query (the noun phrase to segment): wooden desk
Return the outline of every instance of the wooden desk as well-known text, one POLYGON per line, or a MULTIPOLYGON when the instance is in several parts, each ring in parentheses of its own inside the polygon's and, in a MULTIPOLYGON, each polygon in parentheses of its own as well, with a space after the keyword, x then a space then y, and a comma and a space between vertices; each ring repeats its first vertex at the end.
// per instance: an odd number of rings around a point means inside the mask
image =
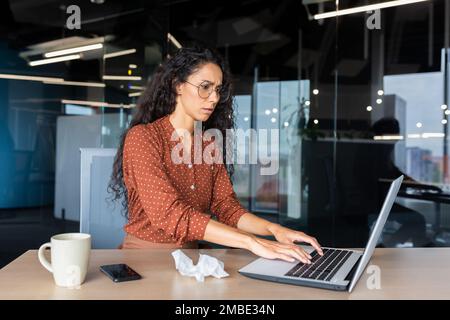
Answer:
MULTIPOLYGON (((200 252, 216 257, 225 263, 225 270, 231 275, 226 278, 218 279, 211 277, 206 278, 204 283, 197 282, 194 278, 181 276, 175 269, 173 258, 170 253, 174 250, 161 249, 139 250, 93 250, 85 283, 78 289, 67 289, 58 287, 54 284, 52 275, 43 268, 38 261, 36 250, 30 250, 0 270, 0 299, 188 299, 330 299, 450 299, 450 248, 407 248, 403 249, 377 249, 370 264, 378 265, 381 269, 381 290, 369 290, 366 285, 369 274, 364 273, 352 294, 269 282, 246 278, 236 271, 256 257, 248 251, 233 249, 200 250, 200 252), (140 280, 120 283, 114 283, 98 270, 101 264, 127 263, 144 277, 140 280)), ((182 250, 196 262, 198 258, 198 249, 182 250)))

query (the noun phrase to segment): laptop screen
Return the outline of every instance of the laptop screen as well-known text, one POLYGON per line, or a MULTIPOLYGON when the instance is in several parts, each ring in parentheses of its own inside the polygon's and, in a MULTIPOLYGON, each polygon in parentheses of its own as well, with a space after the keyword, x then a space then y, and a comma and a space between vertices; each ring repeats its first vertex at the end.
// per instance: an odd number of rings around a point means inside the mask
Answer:
POLYGON ((388 193, 384 201, 382 208, 378 217, 374 228, 371 233, 363 255, 360 260, 357 268, 349 287, 349 292, 351 292, 356 284, 362 273, 365 269, 375 249, 377 243, 385 224, 395 200, 398 192, 402 183, 404 177, 403 175, 398 178, 392 182, 388 193))

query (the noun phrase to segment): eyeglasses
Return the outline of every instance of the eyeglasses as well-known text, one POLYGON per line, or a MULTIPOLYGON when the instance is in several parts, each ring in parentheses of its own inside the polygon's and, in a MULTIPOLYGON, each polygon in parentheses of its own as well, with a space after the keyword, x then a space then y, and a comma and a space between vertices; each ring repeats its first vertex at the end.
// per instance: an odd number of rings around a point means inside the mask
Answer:
MULTIPOLYGON (((208 81, 203 81, 200 85, 196 85, 188 81, 184 81, 187 83, 192 85, 193 86, 197 87, 198 91, 198 94, 200 98, 205 99, 209 98, 212 93, 214 89, 212 83, 208 81)), ((228 98, 228 96, 224 90, 223 86, 217 86, 215 90, 217 95, 221 98, 226 99, 228 98)))

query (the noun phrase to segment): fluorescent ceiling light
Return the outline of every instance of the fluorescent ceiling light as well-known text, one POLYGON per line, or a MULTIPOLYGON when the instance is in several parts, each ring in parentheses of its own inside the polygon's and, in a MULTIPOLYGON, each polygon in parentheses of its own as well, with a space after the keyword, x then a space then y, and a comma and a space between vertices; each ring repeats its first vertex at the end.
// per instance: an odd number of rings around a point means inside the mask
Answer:
POLYGON ((38 43, 27 47, 28 51, 20 52, 19 56, 25 59, 32 56, 38 55, 42 55, 48 52, 52 52, 58 50, 66 49, 96 44, 102 43, 113 40, 114 36, 109 35, 104 37, 88 38, 77 36, 71 36, 64 38, 58 38, 58 39, 45 42, 38 43))
POLYGON ((89 51, 91 50, 95 50, 103 48, 103 44, 101 43, 96 43, 98 44, 94 44, 64 49, 45 53, 44 56, 47 58, 53 57, 70 54, 76 53, 89 51))
POLYGON ((40 60, 30 61, 29 64, 31 66, 36 66, 41 65, 54 63, 59 62, 73 60, 82 58, 80 54, 73 54, 75 55, 71 55, 65 56, 52 58, 40 60))
POLYGON ((130 97, 134 97, 139 96, 143 93, 141 92, 136 92, 132 93, 129 93, 128 96, 130 97))
POLYGON ((65 107, 65 114, 82 115, 92 115, 94 114, 94 110, 85 106, 80 106, 76 105, 66 104, 65 107))
POLYGON ((131 85, 127 88, 137 90, 145 90, 145 87, 141 86, 133 86, 131 85))
POLYGON ((104 54, 104 56, 102 57, 106 58, 104 59, 111 58, 119 56, 131 54, 136 52, 136 49, 127 49, 129 50, 118 51, 110 53, 104 54))
POLYGON ((138 81, 143 79, 139 76, 122 76, 108 75, 104 75, 103 78, 103 80, 134 80, 138 81))
POLYGON ((169 33, 167 35, 169 41, 171 41, 176 47, 180 49, 181 47, 182 49, 182 45, 178 42, 176 38, 169 33))
POLYGON ((402 140, 405 138, 401 135, 381 135, 377 136, 374 136, 374 140, 402 140))
POLYGON ((102 107, 121 108, 131 108, 135 107, 135 104, 114 104, 103 102, 97 101, 93 101, 73 100, 64 99, 60 101, 62 102, 61 103, 65 104, 84 105, 94 107, 102 107))
POLYGON ((47 77, 33 76, 20 75, 10 74, 0 74, 0 79, 17 80, 21 80, 34 81, 43 82, 44 84, 63 85, 83 86, 92 87, 103 87, 107 86, 104 83, 88 82, 66 81, 62 78, 47 77))
POLYGON ((394 1, 389 1, 376 4, 369 5, 346 9, 327 12, 314 15, 314 19, 317 20, 333 17, 351 14, 356 13, 371 11, 379 9, 410 4, 420 2, 427 1, 429 0, 398 0, 394 1))
POLYGON ((45 84, 64 85, 80 86, 93 87, 104 87, 107 86, 103 83, 85 82, 67 81, 44 81, 45 84))
POLYGON ((61 78, 46 77, 34 76, 19 75, 11 74, 0 74, 0 79, 20 80, 37 81, 43 82, 46 81, 58 82, 62 82, 65 80, 61 78))

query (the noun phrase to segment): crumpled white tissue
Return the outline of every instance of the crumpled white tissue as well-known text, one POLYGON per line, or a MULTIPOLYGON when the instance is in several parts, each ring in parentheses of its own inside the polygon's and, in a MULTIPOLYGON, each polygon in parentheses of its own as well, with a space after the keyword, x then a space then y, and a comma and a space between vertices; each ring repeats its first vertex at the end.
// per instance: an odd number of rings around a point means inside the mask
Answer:
POLYGON ((204 278, 207 276, 213 276, 217 278, 222 278, 230 275, 224 271, 224 263, 221 261, 213 257, 207 255, 201 254, 200 255, 197 265, 194 265, 192 260, 187 256, 179 249, 171 253, 175 261, 175 266, 178 271, 184 276, 195 277, 198 282, 204 282, 204 278))

